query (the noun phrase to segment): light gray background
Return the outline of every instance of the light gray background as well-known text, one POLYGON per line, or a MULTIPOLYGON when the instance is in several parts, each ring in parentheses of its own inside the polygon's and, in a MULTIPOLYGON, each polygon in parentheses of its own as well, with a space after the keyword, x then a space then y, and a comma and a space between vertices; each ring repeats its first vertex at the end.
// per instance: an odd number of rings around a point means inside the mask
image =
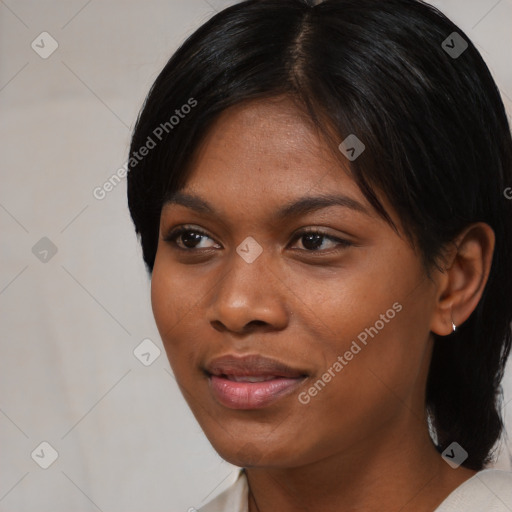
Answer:
MULTIPOLYGON (((216 11, 232 2, 196 0, 80 0, 56 1, 0 0, 0 156, 1 168, 0 213, 2 264, 0 269, 1 347, 0 440, 1 444, 0 511, 146 511, 184 511, 199 506, 228 485, 235 467, 221 460, 212 449, 182 398, 171 372, 152 317, 149 294, 150 285, 127 209, 125 179, 101 201, 94 198, 93 189, 101 185, 127 161, 130 131, 150 85, 177 46, 216 11), (133 354, 134 349, 146 337, 163 351, 150 366, 144 366, 133 354), (58 42, 58 48, 47 60, 40 57, 30 46, 44 30, 58 42), (30 455, 45 440, 60 454, 48 469, 42 469, 30 455), (48 237, 59 251, 45 263, 36 258, 31 249, 42 237, 48 237)), ((512 92, 511 36, 512 0, 447 0, 434 2, 473 39, 493 72, 510 113, 512 92)), ((497 467, 510 469, 510 450, 502 450, 497 467)), ((507 375, 506 401, 512 399, 510 370, 507 375)), ((508 431, 512 431, 512 401, 507 410, 508 431)), ((48 450, 39 448, 39 462, 50 456, 48 450)))

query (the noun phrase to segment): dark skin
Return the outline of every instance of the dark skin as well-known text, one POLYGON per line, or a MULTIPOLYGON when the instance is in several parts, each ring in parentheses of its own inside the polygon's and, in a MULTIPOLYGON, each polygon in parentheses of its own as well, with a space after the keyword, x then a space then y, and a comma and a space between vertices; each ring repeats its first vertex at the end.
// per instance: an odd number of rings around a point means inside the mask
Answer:
POLYGON ((429 437, 425 413, 424 396, 434 334, 450 337, 453 322, 460 326, 477 306, 488 278, 495 242, 493 230, 482 222, 467 227, 447 250, 442 272, 434 269, 429 280, 417 253, 403 234, 399 218, 384 197, 379 197, 400 230, 399 235, 375 212, 323 140, 286 98, 253 102, 226 110, 210 131, 193 162, 184 190, 209 202, 218 214, 202 213, 179 204, 167 204, 162 210, 158 248, 152 278, 152 302, 155 319, 176 379, 194 415, 218 454, 230 463, 246 468, 250 489, 249 512, 333 511, 432 511, 460 484, 476 473, 462 466, 453 470, 439 455, 429 437), (307 391, 365 329, 373 324, 397 301, 403 308, 308 404, 300 403, 296 392, 258 410, 231 410, 214 399, 202 368, 209 359, 224 354, 261 354, 307 370, 308 376, 298 392, 307 391), (284 203, 321 193, 343 194, 360 203, 368 213, 337 205, 278 221, 274 214, 284 203), (235 250, 250 235, 264 250, 250 265, 235 250), (191 244, 189 239, 163 240, 171 229, 183 225, 207 233, 191 244), (300 229, 312 227, 326 233, 314 249, 307 237, 294 237, 300 229))

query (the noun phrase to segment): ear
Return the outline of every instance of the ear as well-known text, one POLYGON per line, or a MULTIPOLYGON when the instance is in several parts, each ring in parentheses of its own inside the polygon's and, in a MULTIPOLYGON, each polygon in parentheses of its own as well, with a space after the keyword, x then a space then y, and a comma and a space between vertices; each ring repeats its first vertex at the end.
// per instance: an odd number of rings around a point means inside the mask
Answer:
POLYGON ((452 322, 457 326, 465 322, 477 306, 485 288, 490 271, 495 244, 495 235, 493 229, 486 223, 481 222, 469 225, 453 242, 453 246, 448 249, 443 273, 438 272, 436 299, 430 328, 432 332, 444 336, 453 333, 452 322))

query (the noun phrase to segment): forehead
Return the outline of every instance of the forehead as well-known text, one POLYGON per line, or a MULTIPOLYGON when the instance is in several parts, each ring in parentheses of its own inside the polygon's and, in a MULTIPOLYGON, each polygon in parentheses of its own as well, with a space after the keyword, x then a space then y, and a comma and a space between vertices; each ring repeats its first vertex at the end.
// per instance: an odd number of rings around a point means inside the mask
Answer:
POLYGON ((344 166, 342 159, 333 155, 333 150, 302 112, 288 98, 273 98, 253 101, 231 107, 223 112, 212 125, 197 151, 187 173, 185 188, 190 191, 207 192, 213 188, 224 188, 226 192, 238 197, 265 193, 268 199, 275 193, 296 195, 303 194, 312 189, 329 191, 344 189, 360 196, 358 188, 348 171, 348 165, 344 166))
MULTIPOLYGON (((199 213, 225 218, 237 217, 240 221, 249 220, 260 215, 270 219, 281 220, 319 210, 324 207, 338 205, 346 207, 337 211, 344 215, 357 213, 359 218, 382 220, 361 191, 350 173, 349 165, 342 156, 333 154, 333 148, 289 98, 281 98, 255 100, 231 107, 220 114, 197 149, 188 171, 184 187, 167 198, 162 213, 172 211, 177 204, 192 209, 199 213)), ((384 197, 380 197, 385 207, 393 217, 394 213, 384 197)))
POLYGON ((218 158, 229 158, 230 153, 236 153, 237 157, 243 156, 248 159, 258 158, 262 161, 274 160, 278 162, 284 158, 285 162, 279 162, 283 165, 297 163, 307 155, 315 159, 324 158, 333 160, 332 152, 311 122, 296 106, 291 99, 284 97, 255 100, 232 106, 221 113, 210 128, 206 137, 198 150, 198 154, 208 152, 210 157, 214 155, 218 158), (272 150, 271 152, 262 152, 261 149, 272 150))

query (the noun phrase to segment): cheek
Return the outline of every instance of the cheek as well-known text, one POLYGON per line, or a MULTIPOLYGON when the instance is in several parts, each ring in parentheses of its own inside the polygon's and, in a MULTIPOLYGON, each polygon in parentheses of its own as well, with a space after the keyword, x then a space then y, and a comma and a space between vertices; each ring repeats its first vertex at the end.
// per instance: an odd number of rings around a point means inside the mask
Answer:
POLYGON ((151 299, 153 314, 158 327, 167 329, 163 332, 163 342, 170 335, 169 329, 177 327, 191 316, 197 315, 197 304, 201 295, 201 290, 197 286, 197 281, 192 278, 183 267, 175 262, 164 245, 159 245, 156 256, 151 282, 151 299))
POLYGON ((372 336, 380 337, 382 333, 390 330, 390 326, 399 315, 400 301, 405 294, 405 285, 388 273, 377 268, 369 272, 358 272, 338 270, 329 276, 317 274, 288 276, 287 285, 289 291, 288 298, 291 302, 290 309, 297 312, 296 321, 301 324, 296 326, 304 332, 313 349, 332 359, 350 349, 352 340, 359 340, 361 345, 372 336), (373 326, 377 323, 377 329, 373 326))
POLYGON ((172 299, 173 293, 169 279, 165 277, 165 273, 160 270, 160 266, 155 263, 151 283, 151 304, 154 317, 161 336, 163 338, 166 331, 173 324, 175 313, 174 305, 172 299))
POLYGON ((425 311, 428 307, 427 296, 414 294, 395 301, 396 294, 386 296, 383 303, 379 302, 365 308, 365 313, 354 318, 349 314, 340 314, 338 326, 345 325, 345 334, 330 338, 330 343, 325 343, 323 350, 324 366, 312 383, 315 389, 309 388, 308 393, 316 394, 309 405, 319 415, 330 414, 334 421, 326 428, 335 434, 338 428, 349 425, 357 432, 364 433, 360 423, 361 419, 374 426, 384 422, 401 413, 405 408, 421 407, 421 390, 429 364, 428 326, 425 322, 425 311), (328 381, 324 388, 322 383, 315 385, 319 380, 328 381))
MULTIPOLYGON (((375 401, 392 390, 407 394, 428 362, 426 358, 428 327, 429 291, 422 283, 422 274, 414 272, 414 268, 407 274, 396 272, 392 273, 388 270, 376 266, 373 271, 324 281, 308 279, 301 287, 303 291, 296 306, 303 313, 297 317, 299 331, 307 332, 309 358, 320 367, 316 379, 324 377, 329 383, 317 394, 322 395, 327 408, 331 400, 338 401, 340 406, 349 406, 357 396, 356 402, 362 404, 375 401)), ((299 294, 297 286, 293 291, 295 295, 299 294)))
POLYGON ((183 352, 187 350, 193 350, 193 340, 183 334, 191 319, 199 317, 195 305, 198 299, 193 294, 193 288, 189 287, 170 266, 159 263, 157 258, 154 266, 151 284, 151 300, 153 315, 170 363, 174 370, 176 362, 187 358, 183 352), (187 343, 181 341, 186 339, 187 343))

